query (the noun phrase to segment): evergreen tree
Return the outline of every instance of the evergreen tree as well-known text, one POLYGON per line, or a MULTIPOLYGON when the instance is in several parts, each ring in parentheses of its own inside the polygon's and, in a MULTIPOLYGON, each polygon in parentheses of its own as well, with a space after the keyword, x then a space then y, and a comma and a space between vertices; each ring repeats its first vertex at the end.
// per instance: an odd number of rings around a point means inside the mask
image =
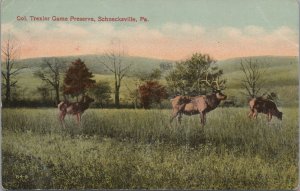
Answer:
POLYGON ((66 72, 64 80, 63 91, 64 95, 70 95, 73 97, 77 97, 78 99, 78 96, 84 94, 87 90, 88 89, 94 86, 96 80, 92 80, 93 76, 92 72, 89 71, 89 70, 81 59, 78 59, 73 62, 66 72))

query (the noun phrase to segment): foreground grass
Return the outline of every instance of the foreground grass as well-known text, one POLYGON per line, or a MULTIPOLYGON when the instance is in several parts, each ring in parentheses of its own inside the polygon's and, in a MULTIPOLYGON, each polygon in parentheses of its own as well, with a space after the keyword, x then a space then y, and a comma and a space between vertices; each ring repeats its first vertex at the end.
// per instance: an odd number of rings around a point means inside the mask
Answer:
POLYGON ((298 178, 298 119, 297 109, 283 109, 284 117, 282 123, 275 119, 268 125, 264 116, 255 121, 248 120, 246 116, 247 110, 238 108, 219 108, 208 115, 208 124, 204 127, 200 127, 198 117, 185 117, 182 125, 175 124, 169 125, 169 117, 170 111, 154 110, 89 110, 83 117, 82 126, 78 128, 70 117, 66 122, 68 128, 62 129, 56 118, 56 110, 48 109, 31 110, 27 109, 4 109, 3 114, 3 141, 2 145, 3 157, 3 185, 7 188, 133 188, 224 189, 292 189, 296 187, 298 178))

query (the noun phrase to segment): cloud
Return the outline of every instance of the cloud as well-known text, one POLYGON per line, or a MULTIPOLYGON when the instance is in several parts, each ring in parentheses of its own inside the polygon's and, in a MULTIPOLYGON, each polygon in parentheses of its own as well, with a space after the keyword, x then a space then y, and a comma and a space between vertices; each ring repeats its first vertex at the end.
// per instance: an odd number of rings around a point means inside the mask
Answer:
POLYGON ((117 27, 109 23, 103 23, 91 24, 82 26, 74 24, 64 23, 56 23, 52 25, 48 25, 45 23, 40 22, 38 23, 31 23, 24 26, 16 26, 12 24, 2 24, 2 36, 9 34, 13 34, 21 43, 22 51, 21 56, 24 58, 28 57, 51 56, 76 55, 102 53, 109 49, 112 39, 119 39, 125 45, 129 54, 135 56, 152 57, 168 59, 183 59, 195 52, 207 53, 218 59, 233 57, 261 55, 298 55, 298 32, 286 26, 283 26, 273 30, 267 30, 263 27, 251 25, 243 28, 229 27, 213 28, 209 28, 198 25, 193 25, 186 23, 181 24, 175 23, 167 23, 157 28, 152 28, 146 25, 134 25, 117 27))
POLYGON ((266 31, 263 27, 253 26, 255 25, 250 25, 246 27, 245 28, 244 30, 245 34, 246 34, 254 36, 257 36, 262 35, 266 33, 266 31))

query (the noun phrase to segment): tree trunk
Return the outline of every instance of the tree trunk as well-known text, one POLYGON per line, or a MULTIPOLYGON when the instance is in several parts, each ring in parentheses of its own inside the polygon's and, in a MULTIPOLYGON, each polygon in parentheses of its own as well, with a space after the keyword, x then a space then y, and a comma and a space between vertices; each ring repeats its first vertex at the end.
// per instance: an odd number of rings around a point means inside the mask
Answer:
POLYGON ((115 104, 116 108, 120 108, 120 85, 121 87, 120 82, 120 78, 117 78, 117 75, 114 76, 116 76, 115 79, 116 79, 115 84, 115 104))
POLYGON ((59 91, 59 87, 58 85, 55 89, 56 93, 56 105, 59 104, 60 100, 59 91))
POLYGON ((116 87, 115 96, 115 106, 118 108, 120 108, 120 100, 119 95, 120 91, 119 93, 119 87, 116 87))
POLYGON ((6 101, 8 104, 11 100, 11 88, 10 79, 9 70, 8 70, 7 74, 6 78, 7 76, 6 83, 6 101))

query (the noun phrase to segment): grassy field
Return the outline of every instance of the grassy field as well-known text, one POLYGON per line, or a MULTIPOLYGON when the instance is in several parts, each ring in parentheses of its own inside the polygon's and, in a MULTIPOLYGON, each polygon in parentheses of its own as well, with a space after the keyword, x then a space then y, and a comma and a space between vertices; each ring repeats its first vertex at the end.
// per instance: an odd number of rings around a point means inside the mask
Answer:
POLYGON ((2 172, 4 188, 17 189, 47 188, 66 189, 93 188, 188 189, 294 189, 298 184, 298 108, 279 108, 284 114, 282 122, 274 118, 271 123, 267 123, 266 116, 262 115, 256 120, 249 120, 247 116, 248 108, 218 108, 209 114, 205 128, 200 126, 198 116, 184 117, 181 125, 175 123, 169 125, 170 110, 125 110, 89 109, 83 116, 82 127, 78 127, 72 117, 66 117, 66 129, 62 128, 57 119, 57 111, 53 109, 3 109, 2 114, 3 127, 2 132, 2 172))

